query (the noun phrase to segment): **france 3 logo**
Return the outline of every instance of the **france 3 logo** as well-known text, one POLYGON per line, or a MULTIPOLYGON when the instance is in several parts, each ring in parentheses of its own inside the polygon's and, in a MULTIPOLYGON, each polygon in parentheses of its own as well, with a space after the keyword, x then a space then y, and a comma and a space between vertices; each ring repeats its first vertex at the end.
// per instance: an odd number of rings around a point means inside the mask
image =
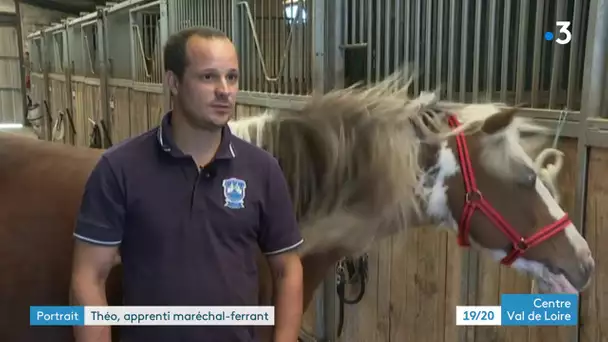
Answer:
POLYGON ((558 44, 563 45, 567 44, 571 41, 572 37, 572 32, 571 34, 570 29, 571 21, 556 21, 556 25, 559 30, 557 35, 550 31, 547 31, 544 35, 545 41, 552 41, 555 37, 555 42, 558 44))

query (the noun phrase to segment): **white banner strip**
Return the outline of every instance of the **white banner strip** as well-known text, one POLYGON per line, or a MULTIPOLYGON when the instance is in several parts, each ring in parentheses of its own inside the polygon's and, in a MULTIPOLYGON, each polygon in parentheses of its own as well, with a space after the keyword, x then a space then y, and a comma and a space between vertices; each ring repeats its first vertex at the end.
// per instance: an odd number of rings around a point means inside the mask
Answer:
POLYGON ((102 306, 98 307, 86 306, 84 310, 84 325, 97 326, 164 325, 176 325, 191 326, 204 325, 223 326, 236 325, 259 326, 274 326, 274 306, 210 307, 182 306, 178 307, 160 306, 102 306))

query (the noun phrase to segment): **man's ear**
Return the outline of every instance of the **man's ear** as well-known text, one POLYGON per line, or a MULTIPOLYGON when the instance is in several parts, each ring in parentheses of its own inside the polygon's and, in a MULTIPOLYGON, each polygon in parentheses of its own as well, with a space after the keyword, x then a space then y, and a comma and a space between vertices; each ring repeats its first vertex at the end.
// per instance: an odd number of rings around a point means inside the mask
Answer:
POLYGON ((485 133, 490 135, 498 132, 504 129, 510 125, 515 115, 524 104, 520 104, 510 108, 504 109, 498 113, 492 116, 485 121, 481 129, 485 133))
POLYGON ((178 91, 179 81, 176 74, 171 71, 167 71, 165 74, 166 83, 169 88, 171 95, 177 95, 178 91))

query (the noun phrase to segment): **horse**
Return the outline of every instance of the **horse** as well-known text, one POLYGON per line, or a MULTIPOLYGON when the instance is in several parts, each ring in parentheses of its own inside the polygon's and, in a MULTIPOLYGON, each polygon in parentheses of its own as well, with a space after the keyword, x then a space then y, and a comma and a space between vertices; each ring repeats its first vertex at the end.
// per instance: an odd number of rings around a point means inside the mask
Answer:
MULTIPOLYGON (((542 149, 551 133, 547 128, 515 115, 519 107, 502 110, 495 104, 467 104, 446 106, 439 103, 436 93, 425 93, 415 99, 408 99, 409 86, 413 79, 398 71, 379 84, 361 88, 357 84, 313 99, 299 111, 268 111, 263 114, 229 123, 235 134, 265 149, 278 158, 295 200, 294 205, 306 243, 301 251, 305 265, 305 281, 312 290, 319 284, 329 268, 342 257, 360 253, 381 239, 411 227, 436 227, 456 231, 460 246, 473 246, 486 252, 501 263, 531 275, 537 283, 541 292, 562 292, 577 293, 586 288, 595 266, 588 244, 559 205, 556 178, 563 164, 563 152, 552 148, 542 149), (555 158, 555 164, 545 163, 551 157, 555 158)), ((305 303, 309 305, 312 292, 306 291, 305 303)))
MULTIPOLYGON (((549 131, 516 116, 517 107, 504 110, 493 104, 465 104, 446 109, 432 92, 412 98, 407 95, 412 78, 403 73, 396 73, 384 81, 364 87, 351 87, 313 95, 303 108, 296 110, 269 110, 257 116, 229 122, 235 135, 267 150, 278 159, 288 183, 305 242, 300 250, 304 271, 304 309, 310 305, 314 292, 336 261, 345 256, 363 252, 375 242, 406 229, 431 226, 454 231, 461 245, 488 251, 499 262, 531 275, 538 283, 541 292, 580 292, 587 287, 594 268, 594 261, 587 243, 558 204, 555 182, 560 163, 544 166, 550 155, 560 160, 560 152, 546 149, 539 153, 549 131)), ((25 319, 30 305, 68 305, 74 224, 87 178, 104 151, 0 134, 0 245, 0 272, 5 275, 0 282, 0 340, 19 342, 32 341, 60 342, 73 341, 71 327, 30 327, 25 319)), ((272 281, 268 266, 259 253, 259 305, 271 305, 273 301, 272 281)), ((109 305, 121 305, 121 266, 118 258, 105 288, 109 305)), ((258 327, 263 341, 270 341, 272 327, 258 327)))

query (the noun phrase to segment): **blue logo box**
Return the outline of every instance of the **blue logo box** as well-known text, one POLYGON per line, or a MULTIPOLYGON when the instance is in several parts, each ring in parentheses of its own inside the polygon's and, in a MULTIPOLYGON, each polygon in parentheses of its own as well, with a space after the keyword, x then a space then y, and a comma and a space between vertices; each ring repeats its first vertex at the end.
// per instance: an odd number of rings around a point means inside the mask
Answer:
POLYGON ((30 306, 30 326, 75 326, 84 325, 84 307, 78 306, 30 306))
POLYGON ((578 294, 501 294, 501 325, 506 326, 576 326, 578 323, 578 294))

